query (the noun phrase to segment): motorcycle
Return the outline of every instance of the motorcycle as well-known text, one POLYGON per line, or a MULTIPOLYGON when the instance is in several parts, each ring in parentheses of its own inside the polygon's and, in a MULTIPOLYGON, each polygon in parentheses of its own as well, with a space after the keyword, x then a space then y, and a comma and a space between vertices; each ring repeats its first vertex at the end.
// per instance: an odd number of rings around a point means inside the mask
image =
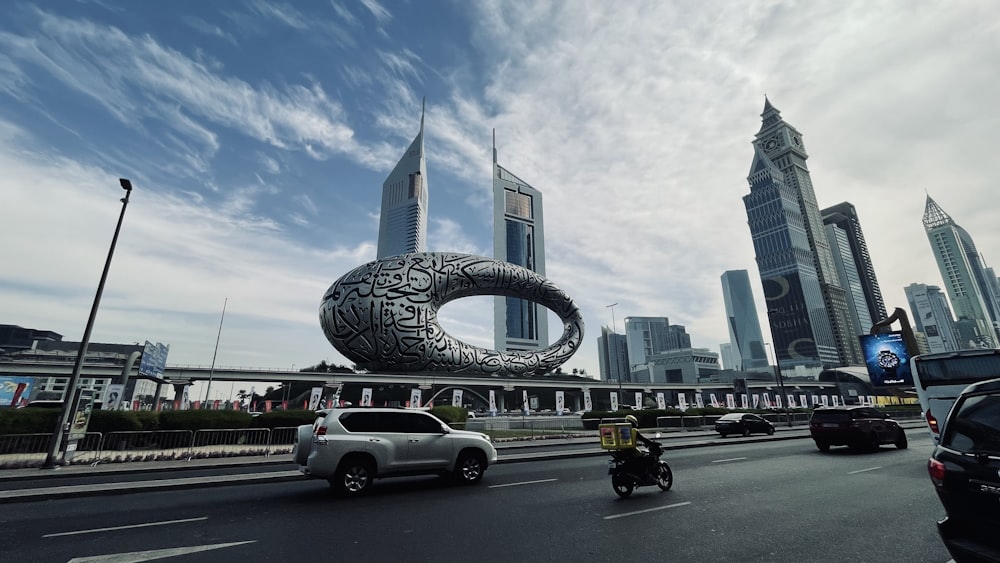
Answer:
POLYGON ((672 487, 673 481, 672 471, 667 462, 660 458, 663 452, 662 446, 658 442, 655 446, 644 452, 640 449, 640 456, 627 450, 612 450, 608 473, 611 477, 613 490, 622 498, 628 497, 633 491, 635 487, 656 485, 663 491, 667 491, 672 487), (655 470, 651 476, 649 457, 655 458, 655 470))

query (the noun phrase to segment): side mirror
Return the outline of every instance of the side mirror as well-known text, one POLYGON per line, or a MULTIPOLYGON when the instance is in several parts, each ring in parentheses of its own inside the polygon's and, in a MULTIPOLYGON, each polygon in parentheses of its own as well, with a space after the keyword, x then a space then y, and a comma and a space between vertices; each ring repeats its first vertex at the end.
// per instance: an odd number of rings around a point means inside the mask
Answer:
POLYGON ((450 428, 447 424, 443 423, 441 425, 441 432, 442 434, 446 434, 450 433, 450 428))

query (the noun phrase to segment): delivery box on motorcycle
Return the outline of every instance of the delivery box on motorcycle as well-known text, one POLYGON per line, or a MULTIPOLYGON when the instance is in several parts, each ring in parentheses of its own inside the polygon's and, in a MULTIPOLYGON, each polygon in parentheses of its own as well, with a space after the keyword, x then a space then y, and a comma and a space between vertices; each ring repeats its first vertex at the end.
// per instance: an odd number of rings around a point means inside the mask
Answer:
POLYGON ((605 423, 598 426, 602 449, 612 450, 629 449, 636 448, 636 432, 630 423, 605 423))

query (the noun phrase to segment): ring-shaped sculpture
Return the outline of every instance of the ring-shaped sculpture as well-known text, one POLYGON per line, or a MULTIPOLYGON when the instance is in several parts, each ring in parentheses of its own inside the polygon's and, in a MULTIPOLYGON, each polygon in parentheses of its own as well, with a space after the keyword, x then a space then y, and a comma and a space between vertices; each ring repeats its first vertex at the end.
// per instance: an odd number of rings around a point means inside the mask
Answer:
POLYGON ((575 353, 583 339, 583 321, 579 310, 568 295, 554 284, 531 270, 507 262, 479 256, 453 253, 416 253, 390 257, 360 266, 337 280, 325 293, 320 306, 320 322, 326 337, 336 349, 362 369, 373 371, 442 372, 501 376, 549 373, 575 353), (448 335, 438 323, 438 310, 448 302, 466 297, 484 295, 509 296, 537 303, 556 313, 565 325, 563 335, 550 347, 533 351, 498 351, 471 346, 448 335))

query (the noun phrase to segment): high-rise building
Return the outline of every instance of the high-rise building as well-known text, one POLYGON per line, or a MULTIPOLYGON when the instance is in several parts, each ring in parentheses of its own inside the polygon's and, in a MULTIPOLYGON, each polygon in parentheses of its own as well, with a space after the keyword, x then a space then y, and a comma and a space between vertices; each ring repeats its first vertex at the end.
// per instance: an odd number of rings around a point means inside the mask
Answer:
POLYGON ((598 347, 601 381, 620 381, 624 383, 632 382, 630 375, 626 336, 613 332, 606 326, 602 328, 602 333, 598 340, 598 347))
POLYGON ((735 354, 733 344, 729 342, 724 343, 720 343, 720 356, 719 358, 722 369, 732 370, 737 368, 734 367, 742 364, 735 354))
MULTIPOLYGON (((494 234, 494 258, 521 266, 544 276, 545 272, 543 205, 541 192, 531 186, 498 164, 494 132, 493 153, 494 234)), ((494 337, 496 350, 534 350, 548 346, 547 309, 536 303, 518 298, 498 296, 494 301, 494 337)))
POLYGON ((928 195, 922 221, 944 282, 944 286, 958 321, 965 327, 974 328, 975 334, 971 337, 980 345, 991 347, 996 346, 998 342, 996 327, 1000 318, 998 303, 986 278, 986 269, 969 233, 961 227, 928 195))
MULTIPOLYGON (((847 202, 842 203, 823 209, 821 213, 825 224, 834 224, 845 231, 853 260, 858 274, 869 316, 874 323, 887 318, 887 311, 874 269, 856 209, 851 203, 847 202)), ((866 331, 870 330, 870 326, 862 326, 866 331)))
POLYGON ((904 290, 914 324, 915 331, 925 335, 929 353, 955 351, 966 347, 954 325, 954 320, 946 298, 938 286, 914 283, 910 283, 904 290))
POLYGON ((428 194, 426 167, 424 148, 424 112, 422 108, 419 132, 383 184, 377 255, 378 259, 403 254, 424 252, 426 243, 428 194))
POLYGON ((670 325, 667 317, 625 317, 625 333, 627 341, 630 370, 634 370, 637 366, 644 367, 647 362, 648 357, 668 351, 691 348, 691 339, 683 325, 670 325))
POLYGON ((841 285, 845 290, 850 318, 853 327, 852 331, 855 336, 868 333, 873 324, 866 301, 859 273, 852 255, 847 232, 836 224, 825 224, 824 229, 833 254, 837 273, 841 285))
POLYGON ((765 98, 761 127, 752 143, 755 153, 748 181, 752 190, 744 199, 765 294, 765 298, 779 365, 783 369, 799 366, 813 368, 834 365, 861 365, 863 361, 860 345, 852 329, 845 290, 840 285, 833 256, 823 228, 822 220, 806 161, 808 157, 800 132, 782 119, 778 110, 765 98))
POLYGON ((768 368, 769 366, 756 307, 753 297, 747 270, 731 270, 723 273, 721 280, 731 348, 729 359, 723 352, 723 364, 725 368, 740 371, 749 371, 768 368))

